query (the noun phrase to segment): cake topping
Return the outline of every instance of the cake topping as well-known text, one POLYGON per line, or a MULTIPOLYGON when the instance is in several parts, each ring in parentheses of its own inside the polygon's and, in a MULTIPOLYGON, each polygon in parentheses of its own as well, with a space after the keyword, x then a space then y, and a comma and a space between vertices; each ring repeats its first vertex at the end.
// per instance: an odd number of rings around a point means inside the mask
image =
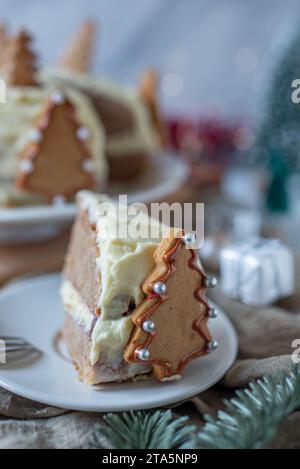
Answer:
POLYGON ((83 141, 87 140, 90 136, 90 132, 89 129, 85 126, 80 126, 77 131, 77 135, 78 139, 83 141))
POLYGON ((136 355, 139 360, 144 361, 148 361, 150 358, 150 354, 149 350, 145 349, 140 349, 136 351, 136 355))
POLYGON ((96 34, 96 24, 92 21, 85 21, 81 26, 80 30, 76 34, 71 43, 65 52, 60 60, 60 64, 62 67, 72 71, 75 71, 83 73, 89 71, 92 58, 96 34))
POLYGON ((6 28, 5 24, 0 23, 0 66, 2 66, 4 61, 5 54, 5 50, 8 42, 8 37, 6 28))
POLYGON ((205 281, 205 286, 208 288, 213 288, 217 286, 217 280, 216 278, 211 276, 212 277, 207 277, 205 281))
POLYGON ((185 244, 188 248, 191 248, 195 246, 196 244, 196 237, 195 233, 186 233, 183 238, 183 240, 185 244))
POLYGON ((30 174, 34 170, 34 166, 31 160, 29 159, 25 160, 21 160, 19 165, 19 169, 21 173, 30 174))
POLYGON ((21 30, 15 37, 11 38, 5 48, 4 59, 3 72, 6 82, 11 85, 18 86, 37 86, 37 82, 35 78, 36 68, 36 56, 30 49, 31 37, 25 30, 21 30))
POLYGON ((21 169, 16 182, 19 188, 44 196, 49 203, 58 195, 68 200, 73 198, 77 191, 83 188, 95 188, 95 181, 91 171, 93 163, 91 155, 84 142, 77 139, 77 131, 81 126, 77 121, 73 104, 61 93, 56 91, 51 96, 41 116, 38 124, 32 135, 33 137, 21 157, 21 169), (89 165, 89 171, 85 170, 89 165), (29 161, 33 166, 29 166, 29 161), (26 168, 31 169, 27 172, 26 168))
POLYGON ((93 160, 89 159, 85 159, 87 160, 83 160, 82 165, 82 170, 87 173, 93 173, 95 170, 95 166, 93 160))
POLYGON ((214 308, 210 308, 209 312, 208 313, 209 318, 212 319, 216 319, 218 316, 218 311, 214 308))
POLYGON ((205 297, 206 277, 201 267, 196 250, 186 249, 183 230, 170 229, 168 235, 161 242, 154 255, 156 267, 141 286, 146 297, 133 313, 132 318, 135 327, 125 350, 124 357, 127 361, 137 363, 146 361, 153 365, 153 372, 161 380, 177 378, 188 362, 193 359, 215 349, 217 345, 216 341, 213 341, 207 327, 208 319, 211 309, 205 297))
POLYGON ((149 69, 143 75, 140 81, 139 88, 140 94, 146 105, 149 111, 151 119, 156 130, 159 136, 160 141, 163 147, 165 147, 169 145, 168 131, 160 110, 159 105, 157 94, 158 94, 158 77, 156 71, 149 69))
POLYGON ((65 97, 63 93, 59 90, 55 90, 51 95, 50 97, 50 101, 54 104, 55 104, 59 105, 64 103, 65 101, 65 97))
POLYGON ((216 340, 212 340, 208 342, 207 347, 208 352, 211 352, 217 349, 218 347, 218 342, 216 340))
POLYGON ((35 142, 37 143, 41 141, 43 137, 43 135, 41 131, 39 129, 35 128, 33 129, 31 129, 29 133, 29 141, 35 142))
POLYGON ((61 195, 57 195, 52 198, 52 205, 57 206, 61 206, 65 204, 66 204, 67 201, 65 197, 61 195))
POLYGON ((157 282, 153 285, 153 289, 154 293, 158 294, 159 295, 163 295, 165 294, 167 290, 166 285, 162 282, 157 282))
POLYGON ((154 322, 150 320, 147 320, 143 322, 142 327, 145 332, 151 333, 155 332, 155 324, 154 322))

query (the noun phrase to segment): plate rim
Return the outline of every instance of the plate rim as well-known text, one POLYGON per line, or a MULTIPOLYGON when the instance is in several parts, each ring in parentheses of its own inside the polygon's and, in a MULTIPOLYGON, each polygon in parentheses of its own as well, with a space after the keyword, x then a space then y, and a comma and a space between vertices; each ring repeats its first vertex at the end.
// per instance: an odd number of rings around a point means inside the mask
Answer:
MULTIPOLYGON (((36 391, 28 393, 17 386, 5 382, 1 376, 1 367, 0 370, 0 386, 6 390, 24 398, 30 400, 46 405, 58 408, 69 410, 93 412, 120 412, 134 410, 145 410, 161 408, 174 405, 188 400, 211 388, 215 384, 219 382, 230 368, 235 361, 238 351, 238 338, 234 326, 226 314, 221 307, 217 306, 219 314, 223 321, 230 339, 230 357, 225 367, 207 381, 204 386, 202 385, 200 389, 196 386, 191 387, 185 392, 181 393, 179 398, 155 398, 158 394, 154 393, 154 396, 151 402, 142 405, 138 404, 127 407, 115 400, 112 407, 102 406, 100 401, 96 409, 95 402, 88 405, 68 403, 68 399, 60 398, 49 399, 46 394, 36 391)), ((61 274, 56 272, 47 274, 32 276, 15 280, 0 289, 0 301, 7 296, 9 296, 14 289, 20 287, 29 282, 58 277, 61 274)), ((109 385, 118 386, 118 384, 124 385, 126 382, 119 383, 108 383, 109 385)), ((129 384, 134 386, 134 382, 130 383, 128 380, 129 384)), ((101 390, 94 389, 101 394, 101 390)), ((210 301, 213 307, 215 302, 210 301)))

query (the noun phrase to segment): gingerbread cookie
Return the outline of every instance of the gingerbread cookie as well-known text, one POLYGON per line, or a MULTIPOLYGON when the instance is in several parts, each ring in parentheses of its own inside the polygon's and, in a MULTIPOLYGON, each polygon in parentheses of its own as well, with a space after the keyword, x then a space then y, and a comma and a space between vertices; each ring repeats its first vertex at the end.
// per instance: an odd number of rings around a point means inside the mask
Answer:
POLYGON ((96 182, 93 175, 94 169, 93 159, 85 142, 89 137, 89 128, 80 125, 75 116, 75 109, 69 100, 59 91, 55 91, 51 96, 36 128, 31 131, 30 141, 21 158, 19 166, 19 172, 16 183, 17 187, 30 192, 41 195, 50 203, 59 203, 72 199, 79 190, 85 188, 95 188, 96 182))
POLYGON ((3 74, 7 84, 17 86, 36 86, 37 82, 35 76, 37 68, 36 63, 37 60, 35 55, 31 50, 31 37, 25 30, 21 30, 16 36, 7 41, 4 52, 3 63, 3 74))
POLYGON ((182 230, 170 229, 167 237, 162 240, 154 255, 156 266, 154 270, 143 283, 142 289, 146 297, 133 314, 132 319, 135 327, 125 350, 124 357, 126 361, 142 364, 152 364, 154 375, 162 381, 180 377, 183 369, 191 360, 213 350, 218 344, 212 340, 207 324, 209 317, 215 317, 215 311, 209 306, 205 296, 205 290, 207 286, 213 286, 211 280, 205 276, 199 261, 197 251, 186 248, 187 237, 182 230))
POLYGON ((0 67, 2 67, 4 63, 5 51, 8 41, 8 37, 6 25, 4 23, 0 23, 0 67))
POLYGON ((169 144, 169 138, 166 124, 161 114, 161 113, 157 96, 158 82, 158 77, 156 71, 150 69, 145 71, 140 81, 139 86, 140 96, 144 101, 149 111, 150 116, 153 124, 157 132, 162 146, 166 148, 169 144))
POLYGON ((95 23, 92 21, 84 21, 81 26, 80 30, 76 34, 71 43, 65 52, 60 60, 60 65, 65 69, 77 72, 84 73, 89 71, 93 55, 94 45, 95 47, 96 32, 97 28, 95 23))

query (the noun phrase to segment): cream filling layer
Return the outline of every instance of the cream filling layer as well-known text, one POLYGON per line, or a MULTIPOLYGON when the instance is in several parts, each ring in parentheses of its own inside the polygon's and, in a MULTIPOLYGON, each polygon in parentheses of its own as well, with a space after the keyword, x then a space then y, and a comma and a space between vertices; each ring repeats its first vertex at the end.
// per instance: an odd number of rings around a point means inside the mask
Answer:
MULTIPOLYGON (((91 339, 90 363, 93 365, 98 361, 101 351, 104 350, 109 361, 114 361, 114 357, 119 360, 120 354, 122 355, 125 347, 129 339, 133 327, 133 323, 129 317, 111 320, 106 319, 101 314, 92 330, 91 339)), ((70 281, 64 280, 61 289, 61 295, 65 309, 70 314, 74 321, 83 327, 88 334, 92 327, 95 317, 90 310, 70 281)))
POLYGON ((73 286, 70 281, 64 280, 62 284, 60 289, 60 293, 63 303, 65 310, 70 314, 74 321, 82 327, 86 333, 90 333, 93 323, 94 319, 94 315, 90 310, 87 305, 82 299, 79 293, 73 286))

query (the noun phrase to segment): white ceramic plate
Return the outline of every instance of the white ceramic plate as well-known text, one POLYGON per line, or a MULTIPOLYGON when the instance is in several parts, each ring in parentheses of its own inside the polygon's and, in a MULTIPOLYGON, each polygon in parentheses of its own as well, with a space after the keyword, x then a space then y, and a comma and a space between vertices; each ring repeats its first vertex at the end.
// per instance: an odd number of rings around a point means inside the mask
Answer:
POLYGON ((63 408, 90 411, 118 411, 161 407, 187 399, 207 389, 220 380, 234 361, 237 350, 237 340, 233 327, 222 311, 218 318, 209 322, 213 336, 220 344, 218 349, 209 355, 191 362, 186 369, 182 380, 166 383, 160 383, 154 379, 116 384, 108 384, 91 387, 78 381, 76 372, 59 340, 59 331, 63 321, 64 312, 60 302, 58 291, 60 282, 60 274, 52 274, 16 282, 5 288, 0 294, 0 329, 2 334, 22 336, 42 351, 42 355, 28 365, 20 364, 13 368, 6 368, 0 364, 0 385, 16 394, 36 401, 63 408))
MULTIPOLYGON (((75 215, 75 204, 65 204, 54 206, 38 206, 4 209, 0 209, 0 243, 35 241, 50 238, 56 235, 72 221, 75 215)), ((142 174, 132 182, 114 183, 110 184, 108 192, 112 197, 116 197, 120 194, 128 194, 128 203, 138 202, 147 203, 163 199, 178 190, 186 180, 188 176, 188 169, 186 164, 183 159, 171 154, 163 153, 152 158, 149 168, 142 174)))

